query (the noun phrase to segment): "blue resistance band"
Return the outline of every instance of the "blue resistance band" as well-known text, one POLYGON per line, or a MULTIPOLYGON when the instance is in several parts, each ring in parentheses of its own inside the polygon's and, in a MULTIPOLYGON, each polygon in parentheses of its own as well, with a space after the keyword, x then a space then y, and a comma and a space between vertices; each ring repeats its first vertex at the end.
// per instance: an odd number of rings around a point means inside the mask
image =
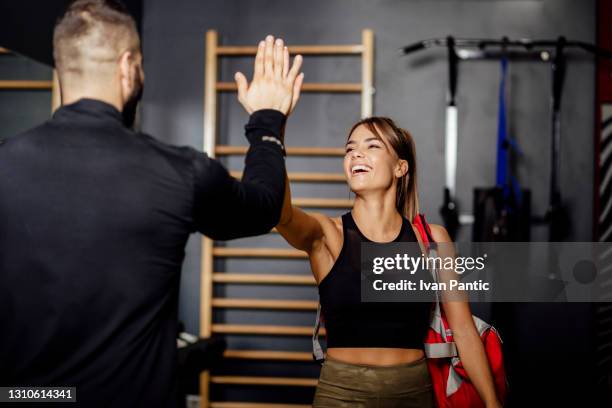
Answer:
POLYGON ((505 89, 507 70, 507 58, 503 57, 501 60, 501 79, 499 89, 498 122, 497 159, 496 182, 496 186, 504 188, 504 197, 507 184, 507 169, 508 165, 507 138, 506 118, 505 95, 505 89))
POLYGON ((505 98, 506 82, 508 61, 506 57, 502 57, 501 62, 501 78, 499 90, 498 130, 497 153, 496 185, 502 188, 505 206, 508 211, 508 203, 510 195, 513 192, 519 205, 522 199, 522 192, 517 179, 512 175, 508 175, 508 160, 510 148, 512 148, 520 154, 523 154, 515 141, 507 136, 506 107, 505 98))

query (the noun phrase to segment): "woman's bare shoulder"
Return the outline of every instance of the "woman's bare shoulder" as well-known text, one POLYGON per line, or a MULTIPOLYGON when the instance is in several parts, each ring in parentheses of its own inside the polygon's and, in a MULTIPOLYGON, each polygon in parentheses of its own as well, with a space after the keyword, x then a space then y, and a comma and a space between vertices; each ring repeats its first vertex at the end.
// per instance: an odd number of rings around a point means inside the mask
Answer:
POLYGON ((341 217, 331 217, 325 214, 314 212, 307 213, 318 221, 322 228, 330 228, 342 231, 342 221, 341 217))
POLYGON ((431 231, 432 236, 436 242, 452 242, 452 241, 445 227, 441 225, 435 224, 429 224, 431 231))

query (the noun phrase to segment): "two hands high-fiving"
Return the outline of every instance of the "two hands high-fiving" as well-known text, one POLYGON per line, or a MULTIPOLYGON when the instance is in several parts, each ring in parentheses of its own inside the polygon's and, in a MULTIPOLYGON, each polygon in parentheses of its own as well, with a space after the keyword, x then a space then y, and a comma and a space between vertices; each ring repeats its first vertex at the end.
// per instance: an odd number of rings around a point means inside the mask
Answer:
POLYGON ((299 98, 304 74, 299 72, 302 64, 301 54, 296 56, 291 67, 289 52, 282 39, 275 39, 270 34, 265 40, 259 43, 255 60, 253 79, 249 85, 244 74, 238 71, 235 75, 238 92, 238 100, 249 114, 262 109, 275 109, 288 116, 293 110, 299 98))

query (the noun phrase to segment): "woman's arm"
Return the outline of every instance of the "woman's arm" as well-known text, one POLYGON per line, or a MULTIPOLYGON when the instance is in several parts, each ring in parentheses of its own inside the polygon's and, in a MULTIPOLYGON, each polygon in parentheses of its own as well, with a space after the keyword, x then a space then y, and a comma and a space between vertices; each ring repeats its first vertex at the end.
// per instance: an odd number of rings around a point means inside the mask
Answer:
POLYGON ((311 254, 315 249, 319 247, 323 239, 324 235, 323 227, 321 221, 325 222, 324 218, 329 218, 321 214, 307 213, 291 204, 290 181, 286 178, 285 183, 285 192, 283 205, 279 223, 276 228, 279 232, 287 241, 291 245, 297 249, 303 250, 311 254))
MULTIPOLYGON (((457 346, 460 359, 477 391, 487 407, 502 407, 497 398, 492 375, 482 341, 473 322, 471 310, 467 301, 452 300, 441 303, 453 334, 453 338, 457 346)), ((443 244, 438 246, 439 250, 437 255, 443 259, 447 257, 455 257, 455 250, 449 235, 444 227, 437 225, 430 225, 432 234, 435 241, 443 244)))

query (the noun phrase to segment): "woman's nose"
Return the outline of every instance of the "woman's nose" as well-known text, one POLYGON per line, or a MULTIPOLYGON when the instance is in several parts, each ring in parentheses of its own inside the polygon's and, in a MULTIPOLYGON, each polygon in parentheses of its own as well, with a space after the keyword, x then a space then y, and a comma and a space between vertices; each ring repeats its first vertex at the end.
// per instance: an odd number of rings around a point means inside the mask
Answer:
POLYGON ((351 155, 352 158, 359 158, 363 157, 363 154, 360 149, 356 148, 352 150, 351 155))

